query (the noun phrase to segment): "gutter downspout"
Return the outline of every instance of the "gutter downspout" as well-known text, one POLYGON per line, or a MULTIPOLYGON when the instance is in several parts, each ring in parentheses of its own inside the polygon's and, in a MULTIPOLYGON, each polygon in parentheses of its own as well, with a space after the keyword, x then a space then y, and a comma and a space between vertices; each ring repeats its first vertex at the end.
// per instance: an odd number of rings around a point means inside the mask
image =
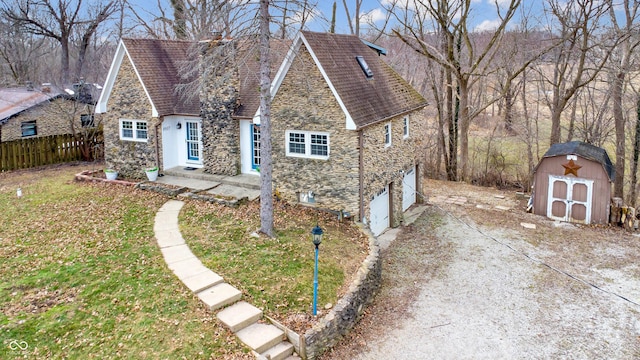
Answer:
POLYGON ((364 179, 364 141, 363 130, 361 129, 358 133, 359 157, 359 207, 360 222, 362 222, 364 217, 364 183, 363 185, 364 179))
POLYGON ((161 169, 159 153, 160 153, 159 145, 160 143, 159 129, 163 122, 164 118, 159 118, 158 122, 155 126, 155 133, 156 137, 155 146, 155 151, 156 165, 158 169, 163 171, 165 169, 161 169))

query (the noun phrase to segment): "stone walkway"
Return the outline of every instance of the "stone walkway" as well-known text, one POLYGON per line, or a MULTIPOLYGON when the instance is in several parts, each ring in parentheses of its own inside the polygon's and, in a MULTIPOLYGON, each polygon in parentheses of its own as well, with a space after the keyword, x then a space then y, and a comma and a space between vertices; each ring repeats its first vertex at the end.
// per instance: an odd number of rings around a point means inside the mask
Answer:
POLYGON ((217 311, 217 318, 237 336, 240 341, 252 349, 258 359, 284 360, 300 359, 294 352, 293 345, 286 341, 284 331, 273 325, 259 322, 262 317, 262 311, 254 306, 241 300, 242 295, 241 291, 224 282, 223 278, 205 266, 191 251, 183 239, 178 226, 178 216, 184 202, 176 200, 170 200, 159 209, 155 219, 154 230, 157 241, 167 265, 182 282, 203 301, 211 311, 217 311))

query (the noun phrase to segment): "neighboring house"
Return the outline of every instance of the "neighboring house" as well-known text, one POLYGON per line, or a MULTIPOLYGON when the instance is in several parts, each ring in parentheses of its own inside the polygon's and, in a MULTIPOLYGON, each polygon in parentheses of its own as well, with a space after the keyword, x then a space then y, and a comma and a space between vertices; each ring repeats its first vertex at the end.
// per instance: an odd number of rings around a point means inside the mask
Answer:
POLYGON ((576 141, 554 144, 547 151, 534 171, 533 202, 534 214, 543 215, 555 220, 574 222, 588 224, 607 224, 609 220, 611 196, 611 188, 615 173, 614 168, 607 153, 604 149, 585 143, 576 141))
POLYGON ((76 129, 93 125, 93 106, 88 106, 91 102, 77 101, 71 95, 72 91, 68 90, 63 92, 48 84, 43 84, 39 89, 32 86, 18 88, 0 88, 0 142, 6 142, 25 138, 40 137, 73 133, 71 118, 74 119, 73 125, 76 129))
MULTIPOLYGON (((298 34, 286 51, 272 60, 273 72, 271 119, 274 187, 284 199, 337 211, 364 221, 376 236, 389 226, 397 226, 402 220, 403 212, 416 201, 422 171, 423 143, 426 134, 425 99, 380 58, 383 50, 354 36, 304 31, 298 34)), ((96 110, 104 114, 105 156, 108 165, 126 176, 141 177, 143 167, 157 165, 162 169, 177 167, 203 168, 205 172, 224 175, 260 174, 260 123, 257 48, 253 56, 244 56, 223 76, 200 79, 205 85, 198 98, 187 98, 174 91, 179 84, 194 80, 181 80, 180 75, 196 44, 188 42, 144 39, 123 39, 119 45, 96 110)), ((208 44, 209 48, 230 45, 231 41, 217 40, 208 44)), ((273 49, 278 49, 281 43, 274 43, 273 49)))

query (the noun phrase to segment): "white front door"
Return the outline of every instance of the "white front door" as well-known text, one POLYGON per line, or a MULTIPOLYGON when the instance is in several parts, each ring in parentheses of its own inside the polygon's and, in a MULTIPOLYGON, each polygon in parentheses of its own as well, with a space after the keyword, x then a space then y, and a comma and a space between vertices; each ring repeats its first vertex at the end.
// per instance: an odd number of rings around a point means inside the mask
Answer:
POLYGON ((186 137, 185 141, 186 147, 186 161, 188 164, 191 163, 198 165, 202 165, 202 150, 201 127, 199 121, 185 121, 185 129, 186 137))
POLYGON ((549 180, 547 204, 547 215, 550 219, 588 224, 590 223, 593 185, 593 180, 561 176, 549 175, 549 180))
POLYGON ((405 211, 412 205, 416 202, 416 176, 415 167, 405 173, 403 179, 403 195, 402 210, 405 211))
POLYGON ((385 229, 389 227, 389 188, 387 185, 385 188, 376 194, 370 203, 370 229, 374 236, 377 236, 382 233, 385 229))

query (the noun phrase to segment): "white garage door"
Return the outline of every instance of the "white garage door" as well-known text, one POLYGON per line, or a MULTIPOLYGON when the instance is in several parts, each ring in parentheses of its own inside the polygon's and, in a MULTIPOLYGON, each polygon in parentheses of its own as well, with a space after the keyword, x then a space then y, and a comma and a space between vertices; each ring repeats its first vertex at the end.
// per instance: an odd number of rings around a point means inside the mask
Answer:
POLYGON ((412 205, 416 202, 416 176, 415 167, 410 170, 404 174, 403 181, 403 197, 402 208, 404 212, 412 205))
POLYGON ((370 203, 370 229, 375 237, 380 234, 389 226, 389 187, 387 186, 374 197, 370 203))

